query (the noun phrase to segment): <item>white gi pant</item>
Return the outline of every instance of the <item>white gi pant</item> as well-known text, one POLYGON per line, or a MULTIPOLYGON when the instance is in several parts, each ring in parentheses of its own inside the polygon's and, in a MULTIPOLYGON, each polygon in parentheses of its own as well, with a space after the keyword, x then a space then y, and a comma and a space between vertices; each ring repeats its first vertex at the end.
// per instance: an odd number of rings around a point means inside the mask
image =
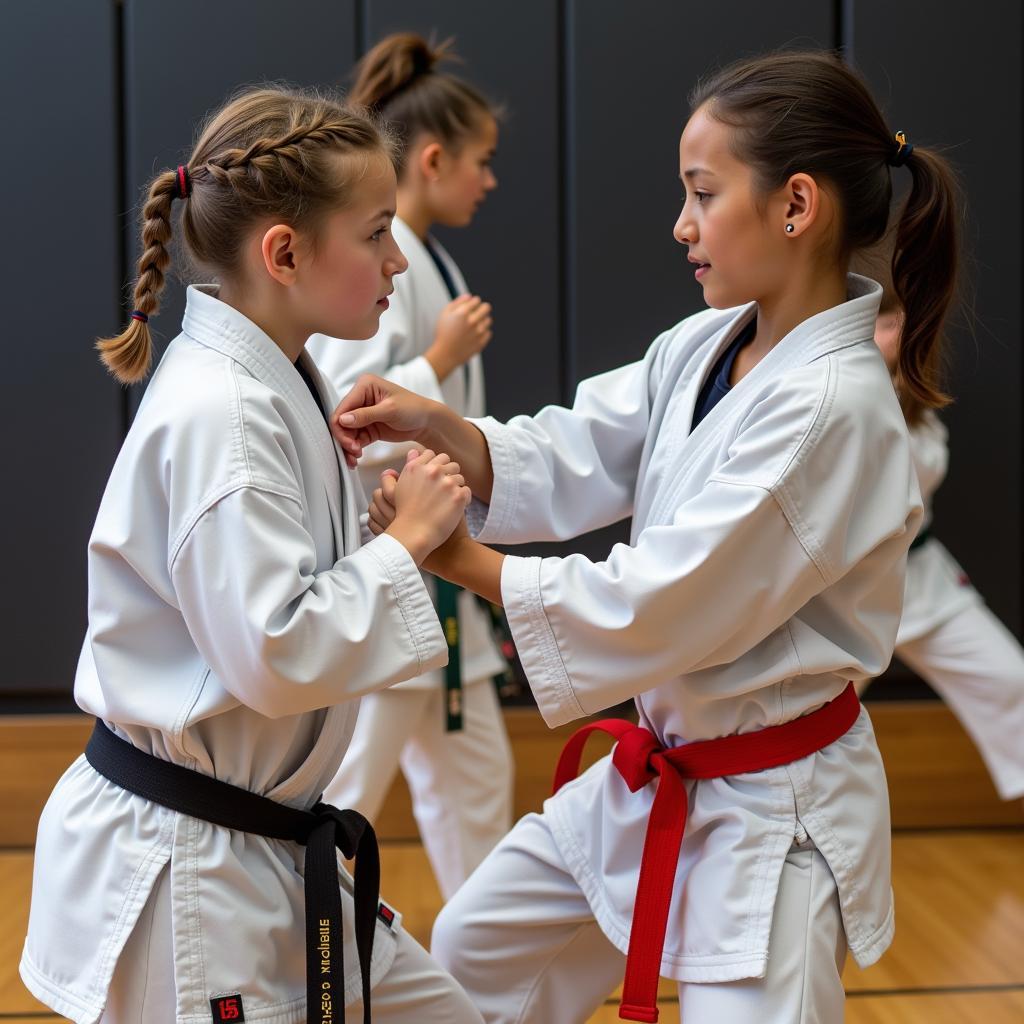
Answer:
POLYGON ((947 621, 920 637, 897 644, 896 655, 911 669, 929 684, 951 708, 977 746, 1001 798, 1006 800, 1024 797, 1024 652, 1014 636, 986 606, 979 604, 962 609, 947 621))
POLYGON ((443 688, 394 688, 377 691, 362 698, 354 734, 339 770, 323 797, 337 807, 354 809, 375 822, 400 765, 411 792, 414 816, 443 898, 448 900, 512 825, 513 756, 494 686, 487 679, 463 685, 463 729, 446 733, 443 688))
MULTIPOLYGON (((173 946, 170 908, 169 871, 165 868, 127 941, 116 968, 100 1024, 176 1024, 173 946)), ((372 990, 372 1013, 375 1024, 481 1024, 481 1017, 457 983, 403 929, 399 934, 395 958, 389 971, 372 990)), ((361 1024, 363 1004, 361 1000, 345 1010, 345 1022, 361 1024)))
MULTIPOLYGON (((584 1024, 623 978, 626 958, 606 939, 552 839, 544 815, 529 814, 517 824, 440 913, 433 930, 432 954, 454 975, 489 1024, 584 1024)), ((724 983, 679 984, 680 1018, 693 1024, 841 1024, 845 997, 840 975, 847 951, 837 888, 826 862, 810 841, 792 848, 783 867, 771 931, 768 966, 765 977, 724 983)))

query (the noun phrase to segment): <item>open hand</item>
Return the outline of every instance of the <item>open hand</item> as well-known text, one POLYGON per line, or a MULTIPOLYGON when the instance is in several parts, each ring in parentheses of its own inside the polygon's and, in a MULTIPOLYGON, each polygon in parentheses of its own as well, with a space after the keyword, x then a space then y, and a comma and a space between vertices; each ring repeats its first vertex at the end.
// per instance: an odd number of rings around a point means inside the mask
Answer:
POLYGON ((366 445, 379 440, 400 442, 415 441, 426 426, 432 402, 382 378, 371 375, 362 375, 330 416, 330 426, 333 436, 344 452, 348 465, 354 468, 366 445))

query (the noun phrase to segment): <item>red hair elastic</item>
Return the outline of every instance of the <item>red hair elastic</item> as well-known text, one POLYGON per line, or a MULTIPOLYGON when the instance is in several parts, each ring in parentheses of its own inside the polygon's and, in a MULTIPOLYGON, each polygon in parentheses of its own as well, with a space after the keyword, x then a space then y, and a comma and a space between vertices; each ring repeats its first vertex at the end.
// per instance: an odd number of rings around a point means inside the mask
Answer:
POLYGON ((191 180, 187 166, 180 164, 177 168, 177 180, 178 194, 177 198, 182 199, 186 199, 191 195, 192 189, 192 185, 191 180))

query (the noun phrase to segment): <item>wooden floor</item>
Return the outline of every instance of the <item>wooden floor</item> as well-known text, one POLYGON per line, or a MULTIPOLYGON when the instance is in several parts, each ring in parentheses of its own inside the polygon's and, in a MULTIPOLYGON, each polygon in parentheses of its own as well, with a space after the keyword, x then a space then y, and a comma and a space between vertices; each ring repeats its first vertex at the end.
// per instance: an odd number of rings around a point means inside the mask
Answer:
MULTIPOLYGON (((1001 804, 969 739, 943 705, 877 704, 870 710, 887 770, 895 830, 893 847, 897 918, 896 942, 879 964, 863 972, 847 967, 847 1024, 1024 1024, 1024 816, 1020 804, 1001 804)), ((91 724, 84 716, 0 716, 0 1024, 60 1020, 32 999, 16 974, 28 911, 33 839, 39 811, 58 776, 82 748, 91 724)), ((417 836, 404 782, 396 782, 381 818, 383 894, 401 909, 409 931, 426 945, 441 900, 417 836)), ((548 731, 533 711, 505 712, 517 766, 515 802, 517 814, 538 807, 548 791, 551 768, 570 728, 548 731)), ((675 985, 662 982, 661 1024, 677 1024, 679 1018, 675 985)), ((617 1020, 616 1000, 612 997, 589 1024, 610 1024, 617 1020)))
MULTIPOLYGON (((905 832, 894 835, 894 882, 897 900, 896 942, 879 964, 863 972, 850 965, 845 973, 848 1024, 1021 1024, 1024 1020, 1024 829, 945 830, 905 832)), ((16 973, 27 916, 32 854, 28 849, 0 850, 0 1024, 57 1021, 24 990, 16 973)), ((408 930, 426 944, 441 899, 419 842, 388 841, 382 847, 383 894, 402 909, 408 930)), ((662 982, 661 1024, 678 1024, 678 1013, 674 985, 662 982)), ((617 1018, 614 999, 610 999, 590 1024, 612 1024, 617 1018)))

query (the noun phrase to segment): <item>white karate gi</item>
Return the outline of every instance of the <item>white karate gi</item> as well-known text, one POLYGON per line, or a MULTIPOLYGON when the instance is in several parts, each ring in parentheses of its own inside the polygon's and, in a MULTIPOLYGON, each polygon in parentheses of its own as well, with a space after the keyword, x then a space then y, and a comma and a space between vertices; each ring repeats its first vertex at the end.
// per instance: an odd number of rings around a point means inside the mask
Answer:
MULTIPOLYGON (((445 662, 445 640, 416 565, 405 549, 388 535, 361 542, 362 490, 334 445, 321 412, 296 369, 268 336, 208 288, 189 288, 182 334, 168 347, 110 475, 89 546, 89 623, 74 688, 79 705, 148 753, 298 808, 310 808, 336 770, 351 736, 360 695, 445 662)), ((210 1021, 210 997, 240 993, 246 1018, 276 1024, 305 1020, 304 848, 186 817, 131 794, 100 776, 82 756, 65 772, 44 809, 38 832, 31 913, 20 973, 31 993, 60 1014, 86 1024, 102 1014, 116 969, 110 1021, 210 1021), (143 1010, 131 986, 145 986, 150 962, 171 968, 176 1001, 143 1010), (141 915, 142 931, 122 953, 141 915)), ((378 922, 372 966, 374 983, 395 990, 396 959, 414 947, 397 920, 391 929, 378 922)), ((350 877, 340 870, 345 931, 346 1003, 360 999, 350 877)), ((448 1001, 457 1020, 479 1020, 449 978, 448 1001)), ((333 409, 334 391, 319 380, 323 405, 333 409)), ((420 1020, 414 1012, 381 1020, 420 1020)), ((320 380, 311 359, 303 357, 313 379, 320 380)))
MULTIPOLYGON (((909 554, 904 605, 895 653, 915 672, 928 682, 953 710, 978 747, 1000 796, 1005 800, 1024 797, 1024 652, 1014 636, 985 604, 966 574, 940 541, 932 537, 909 554)), ((945 477, 948 464, 948 432, 935 413, 929 411, 911 430, 912 450, 926 512, 926 525, 931 519, 931 499, 945 477)))
MULTIPOLYGON (((446 733, 443 674, 435 670, 364 699, 349 751, 325 798, 359 810, 372 821, 377 817, 400 765, 407 781, 420 833, 444 898, 448 899, 511 826, 513 759, 499 703, 490 680, 506 667, 494 641, 488 616, 470 592, 458 595, 464 719, 462 731, 446 733)), ((346 393, 362 373, 373 373, 448 406, 464 416, 484 416, 484 380, 481 356, 475 356, 440 383, 423 353, 432 345, 439 314, 451 300, 445 282, 421 239, 397 216, 392 223, 392 233, 409 262, 408 271, 396 279, 389 309, 382 315, 378 334, 368 342, 341 342, 315 334, 307 348, 340 395, 346 393)), ((400 470, 409 446, 380 443, 368 446, 358 468, 367 493, 379 486, 380 473, 388 466, 400 470)), ((459 294, 468 292, 460 270, 443 248, 431 239, 459 294)), ((429 591, 435 593, 434 577, 425 576, 429 591)))
MULTIPOLYGON (((490 507, 471 506, 471 525, 481 540, 503 543, 568 538, 633 514, 632 538, 598 564, 582 556, 505 559, 501 583, 506 612, 542 715, 554 727, 634 698, 642 724, 667 748, 792 721, 840 695, 849 680, 879 673, 892 655, 903 593, 906 551, 921 522, 921 507, 904 420, 872 333, 882 289, 851 274, 848 302, 808 319, 785 338, 690 432, 695 399, 718 355, 755 314, 755 307, 698 313, 658 338, 642 361, 582 383, 572 410, 552 408, 502 424, 481 419, 496 479, 490 507)), ((847 735, 810 757, 766 771, 687 783, 690 807, 661 965, 664 977, 703 984, 697 994, 683 984, 683 1004, 699 999, 701 1021, 836 1020, 843 1000, 839 973, 846 944, 862 967, 879 958, 893 937, 888 800, 884 772, 868 716, 864 710, 847 735), (800 985, 809 986, 799 1014, 776 1016, 773 1006, 801 1005, 800 985), (751 1015, 750 999, 767 1013, 751 1015)), ((459 978, 488 1021, 547 1021, 544 976, 560 997, 559 1022, 581 1021, 621 978, 599 949, 626 951, 653 784, 631 793, 607 756, 545 803, 543 816, 524 819, 443 910, 435 927, 433 952, 459 978)))

